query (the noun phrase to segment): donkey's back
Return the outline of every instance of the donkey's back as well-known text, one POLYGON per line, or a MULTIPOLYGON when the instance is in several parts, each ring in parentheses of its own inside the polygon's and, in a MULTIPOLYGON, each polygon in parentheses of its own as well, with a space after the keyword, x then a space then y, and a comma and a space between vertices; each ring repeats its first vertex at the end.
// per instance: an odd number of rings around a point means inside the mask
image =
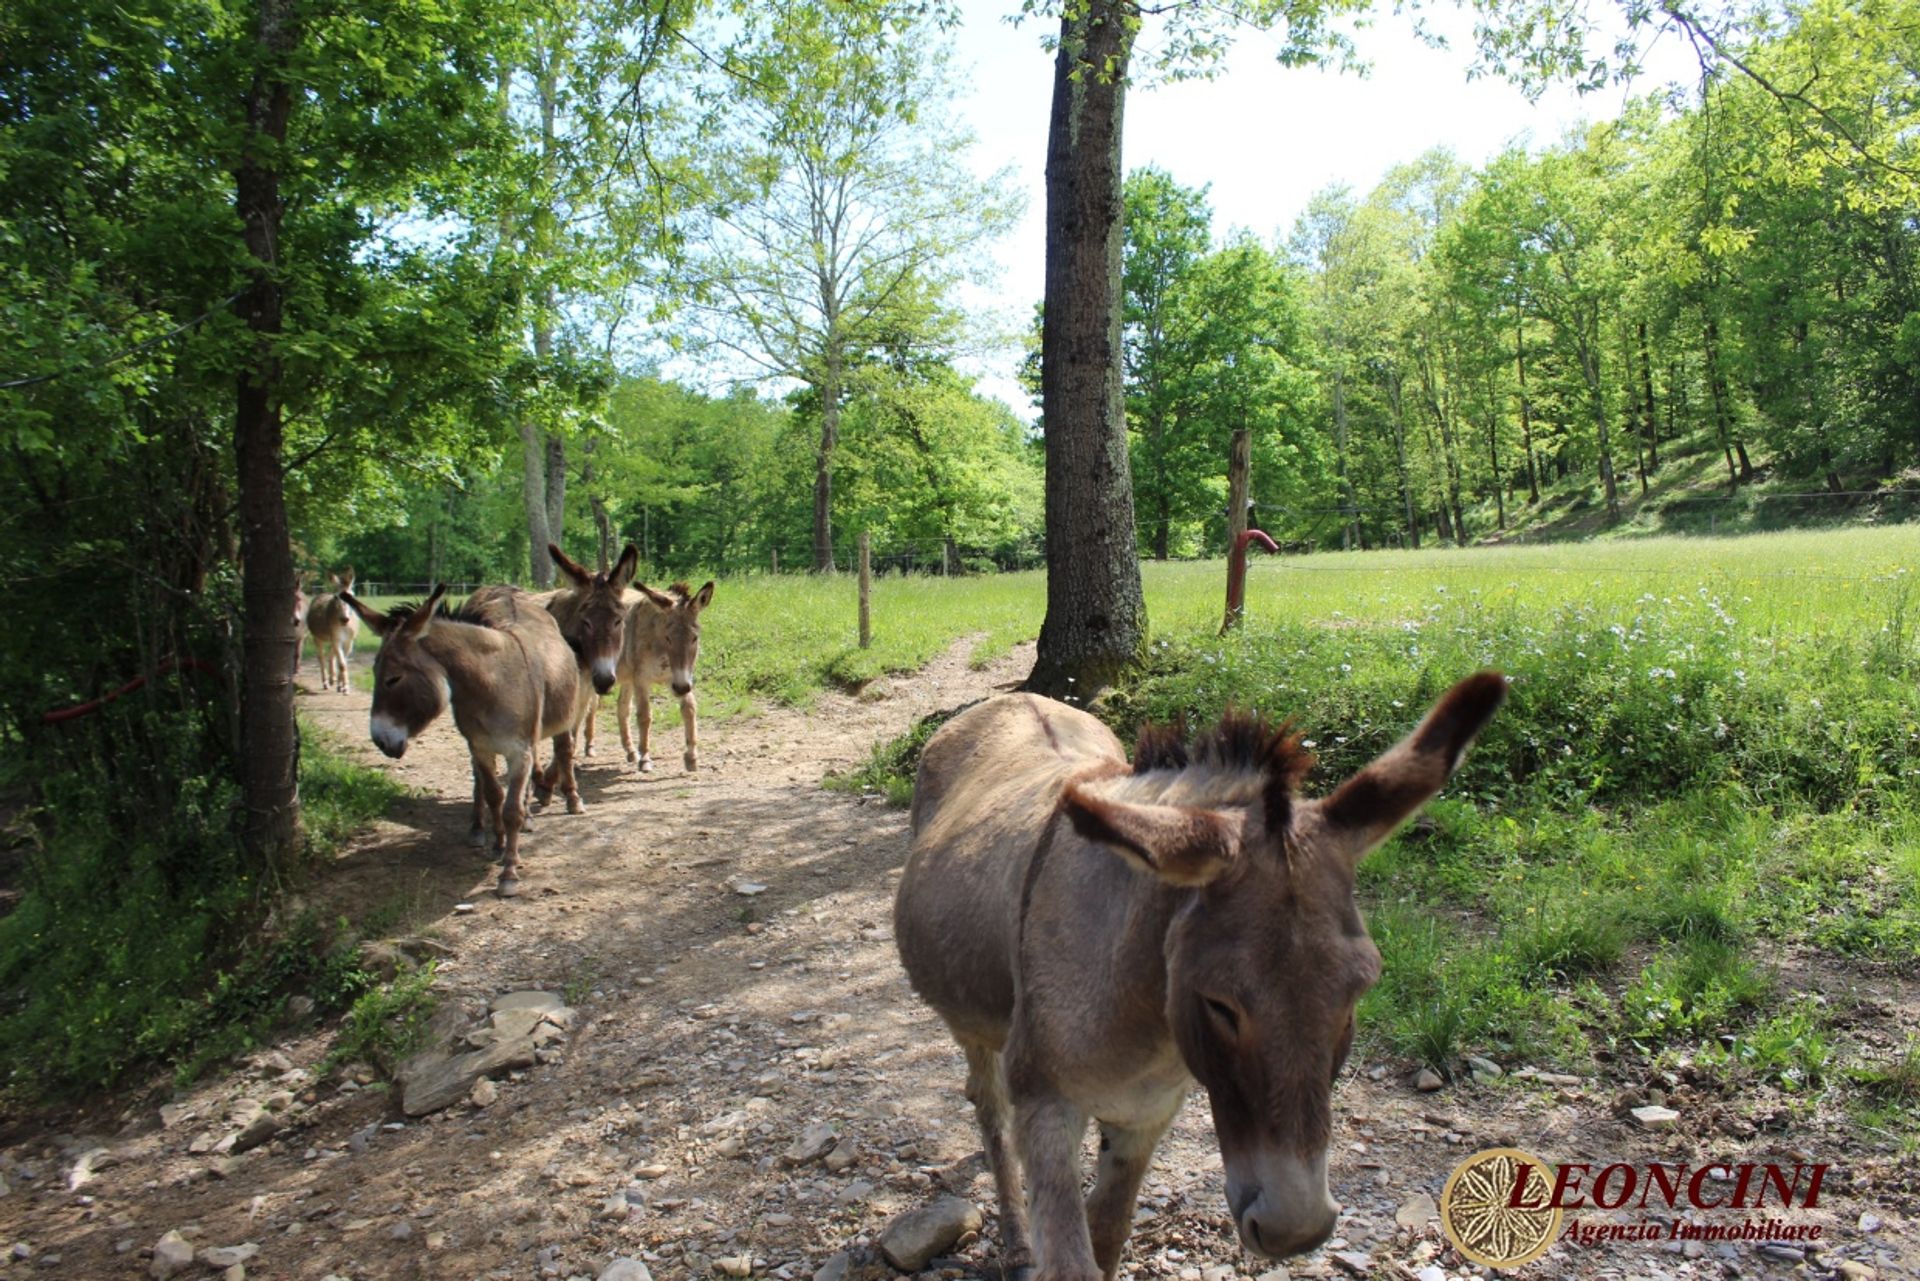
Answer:
POLYGON ((1125 749, 1113 733, 1091 715, 1047 699, 1021 694, 988 700, 954 717, 927 742, 920 760, 911 815, 912 850, 895 903, 895 936, 912 985, 963 1039, 999 1048, 1013 1009, 1016 935, 1029 864, 1052 824, 1060 796, 1070 782, 1126 771, 1125 749))

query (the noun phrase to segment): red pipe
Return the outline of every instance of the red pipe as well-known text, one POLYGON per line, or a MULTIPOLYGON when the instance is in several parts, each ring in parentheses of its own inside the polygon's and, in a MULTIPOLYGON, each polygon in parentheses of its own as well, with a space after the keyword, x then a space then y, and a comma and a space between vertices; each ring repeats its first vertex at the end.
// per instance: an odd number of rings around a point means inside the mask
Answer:
POLYGON ((1279 549, 1276 543, 1261 530, 1249 528, 1239 535, 1229 553, 1228 577, 1225 618, 1221 630, 1222 634, 1238 625, 1243 612, 1248 543, 1257 541, 1270 553, 1277 553, 1279 549))
MULTIPOLYGON (((143 674, 132 679, 117 689, 99 697, 76 705, 43 713, 41 720, 43 724, 55 724, 77 719, 98 710, 105 705, 138 690, 146 684, 149 677, 143 674)), ((192 658, 179 659, 169 658, 162 660, 153 675, 164 675, 177 670, 198 671, 217 675, 219 669, 207 660, 192 658)))

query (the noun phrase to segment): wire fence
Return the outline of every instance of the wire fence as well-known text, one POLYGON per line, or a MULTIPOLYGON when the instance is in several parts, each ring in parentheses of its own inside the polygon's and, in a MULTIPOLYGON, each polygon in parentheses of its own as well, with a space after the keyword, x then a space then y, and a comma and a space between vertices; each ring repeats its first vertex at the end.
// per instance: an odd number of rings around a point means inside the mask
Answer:
MULTIPOLYGON (((982 545, 936 538, 906 538, 874 543, 869 561, 874 575, 952 575, 1018 571, 1045 567, 1045 548, 1042 539, 982 545)), ((1641 511, 1697 508, 1709 512, 1708 534, 1718 532, 1714 515, 1727 510, 1750 510, 1762 504, 1873 506, 1894 523, 1920 517, 1920 487, 1832 491, 1742 492, 1642 500, 1641 511)), ((797 543, 693 556, 659 565, 643 561, 639 580, 651 583, 702 575, 737 577, 814 573, 816 560, 811 545, 797 543)), ((1343 549, 1308 538, 1282 542, 1279 554, 1250 558, 1249 570, 1264 575, 1275 573, 1395 574, 1409 572, 1405 564, 1344 563, 1343 549)), ((1698 576, 1707 572, 1718 578, 1872 582, 1885 580, 1887 574, 1846 574, 1804 570, 1729 573, 1676 566, 1568 563, 1527 565, 1528 572, 1601 575, 1698 576)), ((1469 553, 1499 547, 1539 547, 1569 541, 1548 531, 1505 532, 1483 528, 1474 539, 1497 538, 1498 542, 1470 542, 1465 549, 1427 528, 1423 550, 1469 553)), ((1296 523, 1303 517, 1354 518, 1368 514, 1398 517, 1402 509, 1355 505, 1319 506, 1274 504, 1265 511, 1296 523)), ((361 580, 360 593, 369 596, 425 597, 437 584, 426 580, 361 580)), ((833 545, 829 563, 834 574, 856 574, 858 554, 852 539, 833 545)), ((1371 549, 1408 550, 1405 529, 1395 529, 1386 539, 1374 538, 1371 549)), ((1224 552, 1207 549, 1171 557, 1179 561, 1218 560, 1224 552)), ((1421 573, 1474 567, 1470 556, 1455 566, 1423 560, 1421 573)), ((485 584, 468 580, 448 583, 451 594, 464 595, 485 584)))

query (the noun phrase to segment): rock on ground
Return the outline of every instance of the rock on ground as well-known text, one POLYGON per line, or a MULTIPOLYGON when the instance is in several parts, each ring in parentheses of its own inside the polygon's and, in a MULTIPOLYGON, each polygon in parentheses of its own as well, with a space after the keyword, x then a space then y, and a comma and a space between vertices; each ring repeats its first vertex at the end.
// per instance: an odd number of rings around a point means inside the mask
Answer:
POLYGON ((895 1268, 908 1273, 921 1271, 936 1255, 951 1248, 967 1231, 978 1232, 984 1222, 980 1211, 968 1201, 955 1196, 945 1196, 929 1205, 897 1217, 883 1230, 878 1243, 882 1256, 895 1268))
POLYGON ((472 1087, 480 1078, 511 1069, 531 1066, 536 1062, 535 1047, 530 1037, 494 1043, 484 1049, 449 1057, 442 1052, 430 1052, 409 1061, 400 1074, 402 1085, 402 1109, 407 1116, 422 1116, 442 1109, 469 1096, 472 1087))
POLYGON ((160 1238, 154 1247, 149 1272, 157 1281, 163 1281, 193 1264, 195 1252, 192 1246, 176 1231, 170 1231, 160 1238))

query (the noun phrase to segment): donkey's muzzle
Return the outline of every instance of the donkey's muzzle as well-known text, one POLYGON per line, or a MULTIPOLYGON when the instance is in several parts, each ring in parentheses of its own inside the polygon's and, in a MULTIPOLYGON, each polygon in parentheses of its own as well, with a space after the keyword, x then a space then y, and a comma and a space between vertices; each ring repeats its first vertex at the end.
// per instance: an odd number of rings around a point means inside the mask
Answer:
POLYGON ((405 728, 389 719, 384 714, 375 714, 370 720, 370 737, 385 755, 396 760, 403 756, 410 742, 410 736, 405 728))
POLYGON ((1340 1210, 1329 1193, 1326 1176, 1326 1156, 1324 1152, 1311 1159, 1268 1157, 1258 1160, 1237 1179, 1229 1169, 1228 1189, 1229 1203, 1241 1239, 1248 1249, 1266 1258, 1281 1259, 1315 1249, 1333 1234, 1340 1210))
POLYGON ((683 681, 675 679, 671 683, 672 692, 678 697, 684 697, 692 691, 693 687, 691 680, 683 681))
POLYGON ((593 687, 598 694, 605 695, 613 689, 617 682, 613 676, 596 671, 591 677, 593 687))
POLYGON ((1338 1218, 1337 1210, 1325 1216, 1320 1225, 1303 1227, 1293 1222, 1293 1216, 1283 1215, 1270 1218, 1251 1212, 1240 1217, 1238 1223, 1240 1235, 1247 1248, 1263 1257, 1279 1260, 1305 1253, 1317 1248, 1331 1237, 1338 1218))

